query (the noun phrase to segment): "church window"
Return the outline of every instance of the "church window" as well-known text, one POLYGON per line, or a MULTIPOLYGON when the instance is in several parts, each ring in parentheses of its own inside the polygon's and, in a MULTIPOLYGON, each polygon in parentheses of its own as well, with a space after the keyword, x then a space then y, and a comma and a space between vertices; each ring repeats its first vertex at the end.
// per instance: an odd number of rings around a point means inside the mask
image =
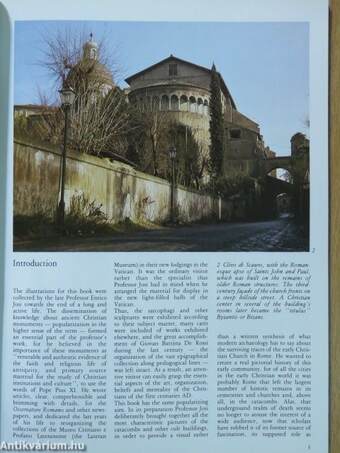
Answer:
POLYGON ((167 95, 163 95, 161 99, 161 109, 162 111, 166 111, 169 110, 169 99, 167 95))
POLYGON ((209 108, 208 101, 206 100, 204 100, 204 115, 208 116, 209 112, 209 108))
POLYGON ((188 100, 187 96, 183 95, 182 95, 180 99, 180 110, 184 111, 188 111, 188 100))
POLYGON ((241 129, 230 129, 230 138, 233 139, 240 139, 241 137, 241 129))
POLYGON ((92 59, 96 59, 97 57, 97 52, 96 48, 91 48, 90 53, 90 58, 92 59))
POLYGON ((176 95, 172 95, 171 98, 171 110, 177 111, 178 109, 179 111, 179 101, 177 96, 176 95))
POLYGON ((192 95, 189 99, 190 112, 195 113, 197 112, 197 105, 195 97, 192 97, 192 95))
POLYGON ((197 111, 199 114, 203 114, 203 100, 200 98, 198 98, 197 103, 197 111))
POLYGON ((173 63, 169 64, 169 76, 177 76, 177 64, 173 63))

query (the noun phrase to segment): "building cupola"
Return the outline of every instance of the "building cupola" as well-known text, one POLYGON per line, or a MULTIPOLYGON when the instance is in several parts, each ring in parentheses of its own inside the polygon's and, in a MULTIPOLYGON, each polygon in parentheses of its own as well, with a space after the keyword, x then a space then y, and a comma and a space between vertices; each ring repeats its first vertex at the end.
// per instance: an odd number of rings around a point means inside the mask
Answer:
POLYGON ((93 35, 94 34, 90 33, 90 40, 85 43, 83 47, 83 57, 84 59, 97 60, 98 58, 98 45, 93 39, 93 35))

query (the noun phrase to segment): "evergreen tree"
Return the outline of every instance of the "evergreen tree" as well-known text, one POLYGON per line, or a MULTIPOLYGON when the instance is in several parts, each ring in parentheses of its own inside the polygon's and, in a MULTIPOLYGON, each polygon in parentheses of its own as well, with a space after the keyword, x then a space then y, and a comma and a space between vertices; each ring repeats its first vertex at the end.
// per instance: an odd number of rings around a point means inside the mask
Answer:
POLYGON ((169 143, 175 143, 177 154, 177 163, 176 167, 177 173, 177 182, 187 187, 194 187, 199 189, 200 184, 206 163, 203 159, 200 158, 200 151, 199 146, 190 127, 183 124, 173 123, 169 131, 169 143))
POLYGON ((214 63, 211 70, 210 97, 210 128, 209 126, 211 143, 210 148, 210 167, 212 178, 217 178, 223 174, 223 158, 225 146, 224 127, 224 117, 222 109, 220 77, 214 63))

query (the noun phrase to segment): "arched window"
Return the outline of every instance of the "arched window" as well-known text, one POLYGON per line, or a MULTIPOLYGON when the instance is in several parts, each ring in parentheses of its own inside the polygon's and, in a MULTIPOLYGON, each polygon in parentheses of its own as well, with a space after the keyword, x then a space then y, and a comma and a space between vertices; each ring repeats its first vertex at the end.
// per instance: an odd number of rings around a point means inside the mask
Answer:
POLYGON ((175 111, 179 110, 179 101, 177 96, 176 95, 172 95, 171 98, 171 110, 175 110, 175 111))
POLYGON ((96 58, 97 60, 97 49, 94 47, 93 46, 90 50, 90 58, 95 60, 96 58))
POLYGON ((241 129, 235 128, 231 129, 230 128, 229 133, 230 139, 234 140, 241 139, 242 137, 242 133, 241 129))
POLYGON ((169 97, 167 95, 163 95, 161 99, 161 109, 162 111, 166 111, 169 110, 169 97))
POLYGON ((203 100, 200 98, 198 98, 197 103, 197 111, 199 114, 203 114, 203 100))
POLYGON ((195 113, 197 112, 197 106, 195 97, 192 97, 192 95, 189 99, 190 112, 195 113))
POLYGON ((188 100, 187 96, 183 95, 180 98, 180 110, 183 111, 188 111, 188 100))
POLYGON ((204 115, 208 116, 209 114, 209 108, 208 101, 206 100, 204 100, 204 108, 203 106, 204 115))

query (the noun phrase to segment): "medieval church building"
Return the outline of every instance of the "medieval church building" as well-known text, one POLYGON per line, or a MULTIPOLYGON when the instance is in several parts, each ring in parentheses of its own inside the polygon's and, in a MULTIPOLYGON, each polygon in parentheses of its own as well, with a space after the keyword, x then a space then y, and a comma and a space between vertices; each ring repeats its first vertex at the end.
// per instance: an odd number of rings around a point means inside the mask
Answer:
MULTIPOLYGON (((175 122, 189 127, 199 145, 203 155, 209 155, 210 138, 209 125, 210 118, 209 113, 210 87, 212 70, 171 55, 165 59, 125 79, 130 88, 127 90, 130 102, 145 105, 151 105, 159 110, 168 112, 169 117, 175 122)), ((224 176, 230 176, 239 175, 258 176, 260 171, 260 160, 275 157, 275 153, 265 146, 260 130, 259 125, 238 111, 234 100, 221 75, 219 74, 220 80, 222 107, 224 115, 226 148, 224 159, 224 176)))

